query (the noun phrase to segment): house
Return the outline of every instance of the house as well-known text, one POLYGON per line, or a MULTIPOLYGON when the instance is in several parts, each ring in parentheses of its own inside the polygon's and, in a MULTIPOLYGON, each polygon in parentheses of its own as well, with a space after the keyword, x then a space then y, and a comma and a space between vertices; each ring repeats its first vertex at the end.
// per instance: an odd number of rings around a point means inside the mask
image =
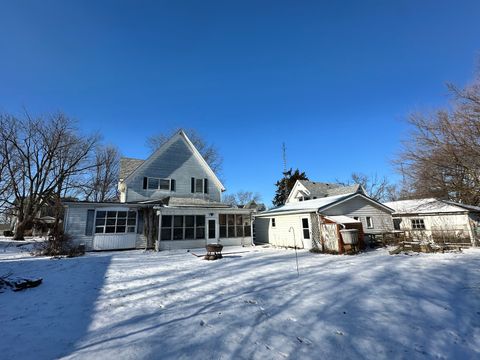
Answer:
POLYGON ((394 226, 396 230, 404 231, 408 239, 415 240, 423 240, 439 242, 470 244, 474 246, 479 245, 480 237, 480 207, 473 206, 432 198, 424 198, 426 199, 405 200, 385 203, 386 206, 394 209, 393 218, 394 226))
POLYGON ((96 203, 90 202, 66 202, 64 229, 76 242, 84 244, 87 250, 102 250, 140 248, 172 249, 204 247, 208 243, 220 243, 224 245, 249 245, 253 242, 251 224, 252 210, 235 208, 221 202, 221 194, 226 189, 183 131, 180 131, 173 136, 146 160, 124 158, 121 162, 120 179, 119 183, 120 201, 96 203))
MULTIPOLYGON (((256 243, 268 243, 282 247, 317 248, 324 251, 344 253, 345 230, 356 230, 360 247, 364 248, 366 238, 378 236, 393 231, 392 209, 368 197, 363 188, 359 185, 344 187, 328 185, 315 186, 316 192, 308 188, 310 182, 300 180, 293 186, 298 192, 293 194, 285 205, 255 215, 255 223, 256 243), (304 198, 312 196, 317 198, 308 200, 304 198), (299 196, 303 191, 303 199, 299 196)), ((313 183, 318 185, 323 183, 313 183)))
POLYGON ((350 186, 343 186, 337 183, 330 183, 316 182, 305 180, 297 180, 294 185, 285 203, 291 203, 309 200, 331 196, 354 193, 361 193, 366 194, 365 188, 358 184, 354 184, 350 186))

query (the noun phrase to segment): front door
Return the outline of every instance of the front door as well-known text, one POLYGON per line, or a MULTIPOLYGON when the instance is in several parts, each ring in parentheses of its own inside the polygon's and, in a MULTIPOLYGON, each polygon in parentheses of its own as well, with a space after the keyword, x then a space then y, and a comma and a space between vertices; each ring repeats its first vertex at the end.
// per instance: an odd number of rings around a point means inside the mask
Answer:
POLYGON ((208 239, 215 239, 216 237, 216 222, 213 218, 213 220, 208 220, 208 239))

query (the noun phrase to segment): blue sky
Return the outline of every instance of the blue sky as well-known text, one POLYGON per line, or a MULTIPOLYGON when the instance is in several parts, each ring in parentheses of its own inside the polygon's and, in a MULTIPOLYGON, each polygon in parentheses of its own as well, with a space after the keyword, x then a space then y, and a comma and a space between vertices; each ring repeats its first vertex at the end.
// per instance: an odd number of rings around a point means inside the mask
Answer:
POLYGON ((445 81, 463 85, 472 79, 480 53, 480 1, 153 1, 0 1, 0 111, 19 113, 25 106, 32 114, 62 110, 79 121, 82 130, 102 132, 105 142, 117 145, 125 156, 143 158, 149 154, 144 142, 148 136, 180 127, 193 128, 218 147, 224 159, 223 177, 228 191, 248 190, 260 192, 267 204, 273 199, 274 184, 283 171, 281 143, 286 142, 288 166, 305 171, 312 180, 327 181, 346 178, 353 171, 396 177, 390 164, 407 129, 403 121, 410 111, 431 109, 447 102, 445 81))

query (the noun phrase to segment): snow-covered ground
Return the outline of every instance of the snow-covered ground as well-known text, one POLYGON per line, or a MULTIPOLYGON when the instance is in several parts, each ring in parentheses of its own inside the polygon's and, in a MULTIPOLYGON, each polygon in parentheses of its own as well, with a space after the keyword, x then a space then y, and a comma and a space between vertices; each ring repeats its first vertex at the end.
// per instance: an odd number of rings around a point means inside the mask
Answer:
POLYGON ((0 294, 0 359, 48 359, 61 358, 102 359, 276 359, 353 359, 361 358, 390 359, 471 359, 480 358, 480 250, 467 250, 463 253, 402 255, 392 256, 382 249, 355 256, 322 255, 299 251, 300 277, 296 272, 294 251, 256 247, 252 248, 227 248, 228 256, 218 261, 204 261, 184 251, 156 252, 135 251, 92 253, 80 258, 66 259, 33 258, 24 253, 0 251, 0 275, 11 271, 17 276, 44 277, 44 283, 38 287, 19 292, 6 291, 0 294))

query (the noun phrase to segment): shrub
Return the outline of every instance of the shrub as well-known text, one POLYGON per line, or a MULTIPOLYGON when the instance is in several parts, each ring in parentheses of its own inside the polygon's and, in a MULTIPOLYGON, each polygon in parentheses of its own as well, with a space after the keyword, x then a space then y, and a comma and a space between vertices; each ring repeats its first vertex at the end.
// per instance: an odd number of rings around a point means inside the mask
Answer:
POLYGON ((61 234, 55 237, 51 235, 47 241, 36 244, 32 252, 32 255, 41 256, 39 255, 48 256, 59 256, 74 257, 81 256, 85 254, 85 246, 81 244, 76 244, 72 241, 71 237, 67 234, 61 234))

